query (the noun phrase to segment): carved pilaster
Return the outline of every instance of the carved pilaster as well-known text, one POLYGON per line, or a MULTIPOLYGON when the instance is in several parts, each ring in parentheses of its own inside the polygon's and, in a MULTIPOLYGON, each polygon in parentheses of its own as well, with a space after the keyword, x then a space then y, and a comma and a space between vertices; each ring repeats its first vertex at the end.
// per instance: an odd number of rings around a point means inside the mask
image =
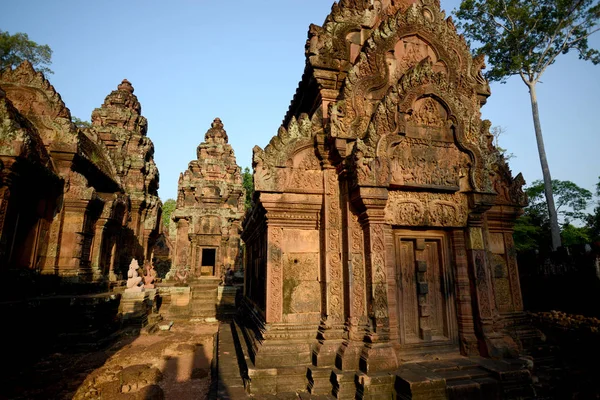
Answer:
POLYGON ((105 240, 105 232, 106 226, 108 222, 108 218, 101 216, 96 223, 94 235, 94 239, 91 254, 91 267, 94 280, 100 279, 102 276, 101 261, 102 253, 102 249, 104 245, 103 241, 105 240))
POLYGON ((267 300, 266 315, 266 323, 281 322, 283 310, 283 300, 282 287, 283 283, 282 262, 282 249, 281 249, 283 234, 283 229, 279 227, 268 227, 268 245, 267 249, 268 253, 267 266, 267 291, 266 296, 267 300))
POLYGON ((341 213, 339 193, 339 184, 336 171, 332 169, 328 169, 324 171, 326 192, 325 197, 325 247, 327 300, 327 321, 328 325, 343 324, 344 311, 343 310, 343 284, 341 242, 341 213))
POLYGON ((177 220, 176 250, 175 259, 176 260, 175 265, 177 267, 188 267, 189 245, 188 233, 189 231, 189 221, 185 218, 181 218, 177 220))
POLYGON ((457 319, 459 330, 459 336, 461 349, 461 353, 465 355, 470 356, 479 354, 477 340, 475 333, 470 285, 470 280, 468 270, 469 266, 467 256, 465 241, 465 232, 461 229, 457 229, 452 232, 452 244, 456 274, 457 312, 457 319))
POLYGON ((63 209, 63 225, 61 229, 62 234, 60 239, 61 245, 60 254, 58 258, 58 273, 63 276, 77 276, 82 272, 86 273, 89 271, 80 271, 82 263, 82 253, 84 238, 84 225, 86 212, 89 200, 80 200, 70 199, 65 201, 63 209))
POLYGON ((503 235, 506 252, 506 256, 508 269, 508 274, 513 303, 515 312, 523 312, 523 305, 519 274, 518 270, 515 245, 512 232, 505 232, 503 235))

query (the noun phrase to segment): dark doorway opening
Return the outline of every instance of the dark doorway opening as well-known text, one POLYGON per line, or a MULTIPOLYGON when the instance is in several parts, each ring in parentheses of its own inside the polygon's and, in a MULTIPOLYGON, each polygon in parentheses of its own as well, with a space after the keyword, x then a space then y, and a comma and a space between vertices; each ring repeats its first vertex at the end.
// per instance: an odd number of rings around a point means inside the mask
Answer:
POLYGON ((202 250, 202 255, 201 276, 214 276, 215 271, 216 249, 212 248, 206 248, 202 250))

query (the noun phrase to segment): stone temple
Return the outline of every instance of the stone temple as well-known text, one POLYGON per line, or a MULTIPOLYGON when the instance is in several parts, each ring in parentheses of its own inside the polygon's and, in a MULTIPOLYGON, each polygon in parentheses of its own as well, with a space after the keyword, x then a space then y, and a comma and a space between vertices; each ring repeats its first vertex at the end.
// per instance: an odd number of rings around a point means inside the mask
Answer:
POLYGON ((0 268, 16 272, 33 271, 78 282, 116 280, 119 273, 123 276, 133 256, 142 261, 149 258, 160 225, 161 203, 158 197, 158 171, 153 159, 154 149, 152 142, 146 135, 148 121, 141 114, 141 108, 130 83, 126 79, 106 99, 103 105, 92 113, 92 127, 81 129, 72 124, 70 112, 59 95, 41 73, 35 71, 28 61, 18 67, 0 72, 0 118, 3 122, 0 133, 0 268))
POLYGON ((172 216, 174 221, 176 242, 173 268, 188 267, 194 277, 208 276, 220 277, 229 269, 239 268, 240 260, 240 240, 241 220, 244 214, 244 203, 245 193, 242 185, 241 172, 221 120, 216 118, 205 135, 205 140, 197 147, 197 159, 190 162, 187 170, 179 176, 177 206, 172 216))
POLYGON ((335 4, 322 27, 311 25, 306 46, 306 69, 280 129, 265 148, 254 147, 254 207, 245 219, 242 237, 247 247, 243 332, 248 344, 250 392, 258 395, 308 387, 312 394, 334 393, 340 398, 389 398, 393 393, 400 398, 436 398, 466 385, 481 393, 497 390, 514 391, 527 387, 529 374, 520 364, 502 361, 519 356, 520 344, 513 332, 524 314, 511 227, 525 202, 522 177, 513 178, 502 158, 491 144, 490 122, 481 120, 480 109, 491 92, 482 74, 483 58, 473 58, 450 18, 446 18, 437 2, 343 0, 335 4), (500 384, 510 378, 514 387, 500 384))
MULTIPOLYGON (((396 399, 494 399, 565 398, 540 395, 535 390, 595 389, 597 344, 598 318, 569 318, 555 310, 545 316, 525 313, 512 229, 527 202, 520 173, 514 178, 479 112, 491 93, 483 74, 484 57, 472 57, 468 45, 435 0, 339 0, 321 26, 309 26, 304 73, 279 130, 265 147, 253 148, 254 191, 250 208, 246 210, 244 181, 221 119, 214 119, 188 168, 180 175, 176 204, 167 233, 163 230, 153 143, 147 135, 148 124, 130 81, 123 80, 91 114, 91 126, 77 126, 57 91, 29 62, 0 72, 0 270, 8 283, 0 293, 0 306, 8 322, 7 358, 20 364, 8 376, 13 385, 0 385, 0 398, 28 398, 24 391, 63 398, 202 398, 211 391, 209 398, 396 399), (545 318, 555 322, 553 340, 533 327, 545 318), (67 383, 49 373, 63 374, 66 369, 72 372, 67 383), (153 269, 152 259, 166 267, 153 269), (554 354, 563 345, 562 359, 554 354), (83 363, 82 350, 90 357, 83 363)), ((573 275, 581 280, 599 277, 597 257, 593 275, 573 275)))

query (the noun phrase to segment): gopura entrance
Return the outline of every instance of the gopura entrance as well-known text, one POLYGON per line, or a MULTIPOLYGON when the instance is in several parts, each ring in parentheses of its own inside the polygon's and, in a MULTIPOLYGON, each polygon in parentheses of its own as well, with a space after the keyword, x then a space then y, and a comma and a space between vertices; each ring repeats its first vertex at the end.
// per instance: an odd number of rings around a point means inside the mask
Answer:
POLYGON ((453 277, 448 237, 445 231, 438 230, 416 231, 399 229, 394 231, 396 255, 396 277, 399 290, 398 306, 400 341, 404 350, 415 349, 426 346, 446 346, 449 350, 454 349, 458 354, 454 290, 453 277))

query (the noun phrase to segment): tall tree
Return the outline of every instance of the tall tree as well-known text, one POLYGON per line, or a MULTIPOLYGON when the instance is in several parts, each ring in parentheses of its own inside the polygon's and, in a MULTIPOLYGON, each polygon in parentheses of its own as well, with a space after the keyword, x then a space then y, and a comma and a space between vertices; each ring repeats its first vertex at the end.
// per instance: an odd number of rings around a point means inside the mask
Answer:
POLYGON ((15 67, 25 60, 29 60, 36 69, 47 74, 54 73, 48 67, 51 63, 52 49, 47 45, 40 45, 30 39, 26 33, 16 33, 12 35, 5 31, 0 30, 0 70, 10 67, 15 67))
POLYGON ((491 67, 486 73, 486 77, 492 81, 505 82, 509 76, 519 75, 529 90, 535 132, 544 182, 544 189, 550 222, 552 237, 552 246, 555 250, 561 245, 560 230, 552 189, 552 181, 544 146, 536 92, 536 85, 548 67, 554 63, 560 54, 565 54, 572 50, 577 50, 580 59, 592 61, 595 65, 600 62, 600 51, 588 47, 588 37, 599 29, 600 7, 600 0, 462 0, 460 7, 456 14, 459 19, 459 25, 468 39, 480 45, 475 53, 487 55, 491 67))

